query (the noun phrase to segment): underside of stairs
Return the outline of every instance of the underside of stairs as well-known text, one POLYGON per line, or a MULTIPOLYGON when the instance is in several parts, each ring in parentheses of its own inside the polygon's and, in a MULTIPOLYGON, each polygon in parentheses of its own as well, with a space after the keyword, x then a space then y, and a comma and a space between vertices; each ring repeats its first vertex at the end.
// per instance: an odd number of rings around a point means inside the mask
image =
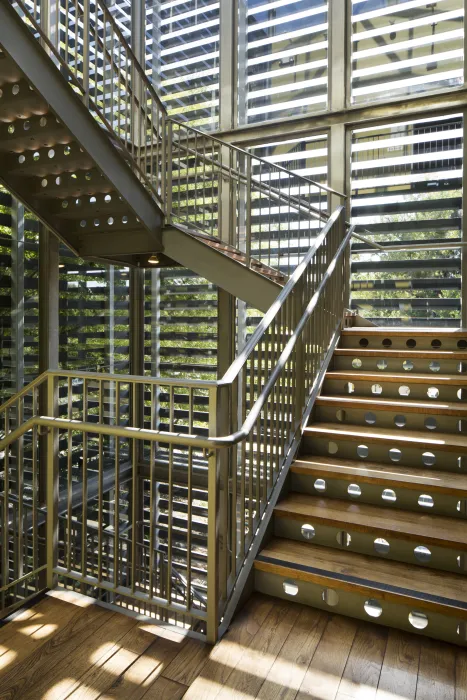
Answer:
MULTIPOLYGON (((286 279, 282 274, 262 263, 246 264, 245 254, 215 238, 176 224, 166 228, 162 202, 138 177, 131 161, 131 152, 138 151, 133 143, 127 151, 92 113, 40 43, 7 1, 0 6, 0 179, 8 190, 12 193, 76 254, 85 259, 142 267, 185 266, 258 309, 266 312, 286 279)), ((171 166, 169 153, 163 168, 171 166)))
POLYGON ((344 329, 303 437, 299 454, 291 467, 288 485, 273 513, 273 532, 255 561, 255 584, 256 590, 316 607, 460 644, 467 645, 467 331, 375 328, 354 328, 344 329))

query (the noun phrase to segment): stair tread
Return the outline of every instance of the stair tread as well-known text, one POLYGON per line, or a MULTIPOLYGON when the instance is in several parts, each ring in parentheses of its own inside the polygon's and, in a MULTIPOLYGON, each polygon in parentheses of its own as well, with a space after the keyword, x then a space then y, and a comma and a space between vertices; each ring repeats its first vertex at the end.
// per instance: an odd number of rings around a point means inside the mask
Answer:
POLYGON ((405 596, 418 597, 428 603, 451 606, 455 608, 467 609, 467 595, 466 578, 462 575, 370 556, 282 538, 273 538, 257 557, 254 568, 272 571, 278 566, 294 569, 293 574, 300 572, 299 578, 306 580, 318 575, 338 580, 344 583, 351 583, 355 586, 360 585, 374 592, 394 590, 405 596))
POLYGON ((324 433, 325 437, 331 438, 353 440, 364 439, 372 441, 381 441, 392 442, 396 444, 414 445, 418 443, 427 448, 432 447, 437 450, 450 451, 467 450, 467 440, 465 436, 461 435, 437 432, 428 434, 428 431, 419 431, 400 429, 396 431, 392 428, 380 428, 346 424, 342 425, 336 423, 316 422, 306 427, 303 434, 311 436, 324 433))
POLYGON ((292 473, 317 476, 337 477, 349 481, 356 478, 364 483, 377 483, 418 490, 423 487, 430 491, 456 495, 460 498, 467 496, 467 474, 461 474, 420 468, 414 468, 410 474, 407 467, 398 467, 381 463, 323 457, 311 455, 304 455, 294 461, 291 467, 292 473))
POLYGON ((405 383, 417 383, 428 384, 435 386, 438 384, 458 386, 463 385, 467 385, 467 375, 458 375, 426 373, 417 373, 407 372, 403 373, 363 371, 357 370, 331 370, 326 373, 325 378, 331 380, 335 379, 340 380, 358 381, 379 382, 383 381, 388 382, 405 383))
POLYGON ((467 337, 467 329, 457 328, 459 329, 443 328, 411 328, 391 327, 387 326, 383 327, 372 327, 356 327, 343 329, 342 336, 357 336, 362 335, 385 336, 409 336, 413 337, 430 336, 434 338, 444 336, 467 337))
POLYGON ((467 551, 467 528, 463 527, 457 518, 407 511, 335 499, 317 497, 293 491, 277 505, 274 512, 276 517, 291 518, 297 520, 309 519, 352 529, 362 532, 370 532, 380 536, 385 534, 393 537, 411 540, 418 543, 434 544, 445 547, 453 547, 467 551))
POLYGON ((394 399, 388 399, 334 395, 324 395, 316 398, 315 405, 335 405, 339 407, 371 408, 374 410, 400 409, 408 412, 423 413, 429 413, 437 415, 452 415, 465 416, 467 413, 467 405, 453 402, 446 402, 440 403, 421 401, 414 401, 394 399))
POLYGON ((467 352, 449 350, 441 351, 436 349, 428 350, 394 349, 379 349, 357 348, 336 348, 334 352, 335 356, 349 356, 354 357, 357 355, 364 357, 384 357, 388 358, 395 357, 418 358, 450 359, 461 360, 467 360, 467 352))

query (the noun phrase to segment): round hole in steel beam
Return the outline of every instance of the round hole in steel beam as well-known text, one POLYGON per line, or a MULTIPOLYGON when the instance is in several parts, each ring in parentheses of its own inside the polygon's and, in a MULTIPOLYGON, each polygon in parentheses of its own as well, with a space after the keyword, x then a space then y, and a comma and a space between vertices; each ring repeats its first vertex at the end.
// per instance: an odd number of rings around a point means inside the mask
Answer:
POLYGON ((368 446, 362 444, 357 447, 357 454, 360 458, 364 459, 368 457, 369 453, 369 449, 368 446))
POLYGON ((369 344, 369 342, 367 338, 361 338, 359 341, 360 348, 361 347, 367 347, 369 344))
POLYGON ((437 361, 431 361, 429 365, 429 369, 433 372, 439 372, 440 370, 440 363, 437 361))
POLYGON ((410 387, 406 385, 403 385, 399 387, 398 392, 400 396, 404 396, 406 397, 410 395, 410 387))
POLYGON ((336 417, 339 422, 344 422, 346 418, 346 411, 343 409, 338 409, 336 412, 336 417))
POLYGON ((439 389, 436 387, 429 387, 427 391, 427 394, 428 398, 435 399, 437 399, 439 396, 439 389))
POLYGON ((427 494, 421 494, 418 499, 418 505, 425 508, 431 508, 434 506, 434 502, 433 497, 427 494))
POLYGON ((331 440, 328 444, 328 450, 329 454, 336 454, 338 451, 338 444, 332 441, 331 440))
POLYGON ((388 338, 384 338, 382 342, 383 347, 388 348, 392 346, 392 340, 388 338))
POLYGON ((381 370, 385 370, 388 366, 388 362, 384 359, 380 359, 382 360, 378 360, 377 365, 377 369, 383 371, 381 370))
POLYGON ((377 395, 381 395, 383 391, 383 389, 381 385, 379 384, 374 384, 371 386, 371 390, 372 394, 377 395))
POLYGON ((416 340, 412 338, 411 338, 406 341, 406 346, 409 348, 415 348, 417 344, 416 340))
POLYGON ((414 365, 412 361, 410 360, 405 360, 402 365, 404 370, 407 371, 412 371, 414 367, 414 365))
POLYGON ((466 349, 467 347, 467 340, 465 339, 460 339, 457 343, 457 347, 460 349, 466 349))
POLYGON ((435 430, 437 427, 437 422, 436 418, 432 417, 427 417, 429 418, 426 418, 424 423, 425 427, 429 430, 435 430))
POLYGON ((366 414, 365 412, 365 422, 369 425, 374 425, 376 422, 376 417, 375 413, 371 412, 367 412, 366 414))
POLYGON ((431 342, 431 347, 435 349, 439 348, 443 345, 442 344, 441 340, 437 339, 433 339, 431 342))
POLYGON ((397 497, 396 492, 392 489, 384 489, 382 493, 382 499, 386 502, 391 503, 395 503, 397 499, 397 497))
POLYGON ((323 479, 319 478, 315 480, 314 485, 315 490, 322 493, 326 491, 326 481, 323 479))
POLYGON ((434 466, 436 462, 436 457, 434 453, 428 452, 424 452, 422 455, 422 461, 425 466, 434 466))
POLYGON ((401 414, 397 414, 394 418, 394 423, 397 427, 402 428, 406 426, 407 421, 405 416, 401 414))
POLYGON ((402 453, 400 449, 398 448, 391 448, 389 451, 389 456, 392 462, 398 462, 400 461, 402 457, 402 453))
POLYGON ((359 358, 354 358, 352 361, 352 368, 356 369, 360 369, 362 366, 362 360, 359 358))
POLYGON ((357 484, 353 484, 353 483, 348 486, 347 491, 350 497, 355 498, 357 498, 361 496, 362 492, 361 487, 357 484))

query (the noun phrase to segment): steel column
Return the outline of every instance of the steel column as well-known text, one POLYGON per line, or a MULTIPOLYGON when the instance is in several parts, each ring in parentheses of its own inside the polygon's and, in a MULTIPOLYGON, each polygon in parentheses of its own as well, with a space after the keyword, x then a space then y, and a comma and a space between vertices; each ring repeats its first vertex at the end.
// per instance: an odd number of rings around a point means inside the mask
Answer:
POLYGON ((11 279, 11 309, 12 313, 11 324, 12 348, 12 374, 13 392, 18 392, 23 388, 25 380, 24 363, 24 324, 25 320, 24 297, 25 259, 24 220, 24 206, 13 198, 11 211, 12 219, 12 234, 11 257, 12 270, 11 279))
MULTIPOLYGON (((463 112, 463 157, 462 180, 462 243, 467 245, 467 170, 466 166, 467 162, 467 110, 463 112)), ((461 256, 461 326, 467 329, 467 249, 463 246, 461 256)))

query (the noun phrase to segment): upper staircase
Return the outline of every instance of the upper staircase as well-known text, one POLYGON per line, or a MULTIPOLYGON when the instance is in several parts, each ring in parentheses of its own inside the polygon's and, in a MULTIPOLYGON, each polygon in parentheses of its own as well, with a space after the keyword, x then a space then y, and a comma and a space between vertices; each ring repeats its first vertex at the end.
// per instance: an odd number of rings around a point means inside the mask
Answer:
POLYGON ((349 328, 344 330, 302 439, 299 455, 292 464, 289 486, 275 508, 273 536, 255 560, 255 582, 258 590, 322 608, 462 644, 467 644, 467 532, 464 524, 467 512, 467 412, 466 395, 467 331, 375 328, 349 328))
POLYGON ((183 265, 262 311, 266 311, 327 220, 331 190, 169 118, 159 98, 103 0, 70 2, 57 30, 47 26, 39 4, 13 0, 0 4, 0 179, 15 196, 78 255, 84 258, 143 267, 183 265))

